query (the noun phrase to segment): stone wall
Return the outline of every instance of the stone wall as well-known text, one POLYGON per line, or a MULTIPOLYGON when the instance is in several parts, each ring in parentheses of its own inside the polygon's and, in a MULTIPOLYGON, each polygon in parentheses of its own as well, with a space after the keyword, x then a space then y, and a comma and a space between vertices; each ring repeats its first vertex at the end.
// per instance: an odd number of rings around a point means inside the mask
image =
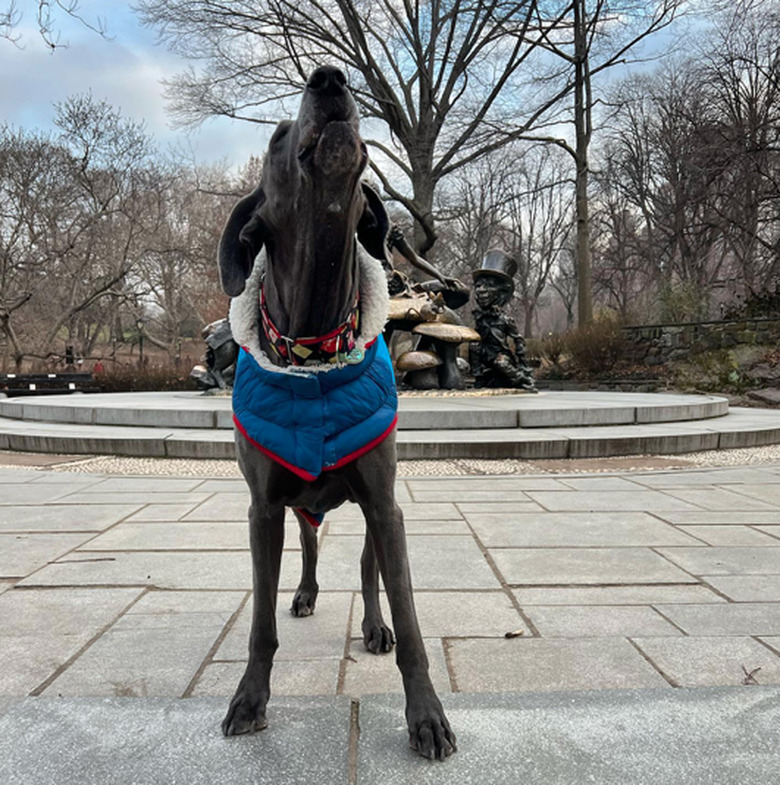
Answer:
POLYGON ((780 318, 700 322, 660 325, 652 325, 625 327, 623 331, 627 341, 627 358, 632 364, 661 365, 672 360, 685 360, 698 353, 721 349, 728 350, 740 345, 771 344, 780 344, 780 318))

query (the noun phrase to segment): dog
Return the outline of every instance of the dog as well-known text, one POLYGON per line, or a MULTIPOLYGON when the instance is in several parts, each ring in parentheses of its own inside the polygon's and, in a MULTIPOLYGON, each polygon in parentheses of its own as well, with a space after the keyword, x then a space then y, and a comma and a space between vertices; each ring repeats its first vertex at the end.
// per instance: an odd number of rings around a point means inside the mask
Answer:
POLYGON ((286 507, 293 507, 300 524, 304 571, 291 608, 293 615, 304 617, 314 612, 318 588, 316 578, 317 543, 315 527, 323 514, 349 500, 360 505, 367 524, 361 567, 364 606, 363 635, 367 650, 378 654, 396 648, 396 661, 403 678, 410 746, 425 758, 442 760, 456 750, 456 740, 430 680, 426 655, 414 607, 402 512, 394 499, 396 398, 391 365, 381 335, 386 317, 387 285, 383 269, 388 219, 378 195, 361 178, 369 158, 359 132, 357 106, 339 69, 323 65, 309 75, 296 120, 280 122, 270 139, 258 188, 235 205, 220 239, 219 268, 222 289, 232 298, 230 320, 240 351, 234 391, 237 458, 252 495, 249 513, 254 599, 248 663, 221 727, 226 737, 265 729, 272 660, 278 645, 275 615, 286 507), (379 571, 388 595, 395 635, 382 618, 379 602, 379 571))

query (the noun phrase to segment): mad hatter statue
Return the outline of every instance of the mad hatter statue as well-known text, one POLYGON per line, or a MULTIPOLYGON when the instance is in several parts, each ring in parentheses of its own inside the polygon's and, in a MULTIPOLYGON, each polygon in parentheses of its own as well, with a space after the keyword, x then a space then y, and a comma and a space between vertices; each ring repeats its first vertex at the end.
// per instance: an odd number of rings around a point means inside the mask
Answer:
POLYGON ((474 286, 473 290, 477 308, 473 311, 476 329, 481 337, 481 343, 472 343, 470 349, 471 370, 477 387, 515 387, 536 393, 532 371, 525 360, 525 341, 519 333, 515 321, 503 310, 514 293, 513 277, 517 271, 517 262, 501 250, 491 250, 484 257, 481 268, 473 272, 474 286))

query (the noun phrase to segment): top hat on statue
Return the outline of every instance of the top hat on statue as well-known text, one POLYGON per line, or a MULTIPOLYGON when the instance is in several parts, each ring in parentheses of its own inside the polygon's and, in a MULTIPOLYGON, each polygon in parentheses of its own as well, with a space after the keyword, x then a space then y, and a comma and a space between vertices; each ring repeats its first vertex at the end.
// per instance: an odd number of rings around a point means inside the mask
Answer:
POLYGON ((513 279, 518 270, 517 261, 503 251, 498 249, 490 250, 484 257, 481 268, 477 270, 474 270, 472 274, 474 281, 483 276, 489 276, 497 278, 509 283, 514 290, 514 283, 513 279))

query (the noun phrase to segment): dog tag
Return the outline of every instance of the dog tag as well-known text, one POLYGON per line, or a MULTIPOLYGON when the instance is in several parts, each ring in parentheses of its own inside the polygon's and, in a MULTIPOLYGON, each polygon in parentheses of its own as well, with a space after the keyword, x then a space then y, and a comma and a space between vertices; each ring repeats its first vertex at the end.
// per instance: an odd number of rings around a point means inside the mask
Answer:
POLYGON ((359 348, 355 348, 347 353, 339 353, 338 356, 339 362, 349 364, 359 364, 364 358, 364 350, 359 348))

